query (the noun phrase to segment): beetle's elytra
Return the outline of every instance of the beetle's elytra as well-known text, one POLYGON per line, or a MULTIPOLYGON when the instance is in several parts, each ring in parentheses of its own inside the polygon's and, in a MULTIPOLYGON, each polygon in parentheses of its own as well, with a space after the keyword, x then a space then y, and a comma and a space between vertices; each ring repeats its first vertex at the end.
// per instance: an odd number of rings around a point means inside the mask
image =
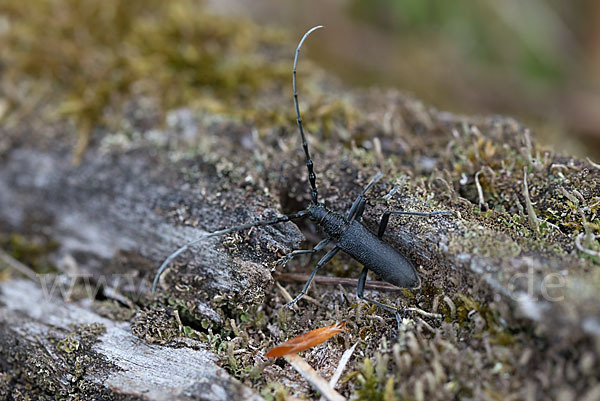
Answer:
POLYGON ((344 213, 329 210, 323 203, 319 203, 316 182, 316 176, 305 137, 299 106, 296 81, 296 74, 299 52, 306 38, 314 31, 323 26, 316 26, 305 33, 296 49, 292 73, 294 102, 302 145, 305 155, 309 181, 311 188, 311 202, 308 208, 293 214, 232 227, 207 234, 183 246, 169 256, 160 267, 154 279, 152 289, 154 293, 160 275, 168 266, 172 260, 192 246, 208 238, 219 236, 253 227, 271 225, 307 217, 321 227, 327 236, 312 249, 293 251, 277 263, 282 264, 299 254, 315 253, 324 249, 331 242, 335 246, 320 259, 300 293, 285 306, 289 308, 305 294, 318 270, 329 261, 340 251, 345 252, 364 266, 358 279, 357 294, 359 298, 394 313, 400 325, 400 315, 398 309, 363 296, 368 270, 374 271, 381 279, 401 288, 416 288, 421 284, 416 270, 411 262, 397 250, 382 240, 386 228, 391 215, 431 216, 453 214, 448 211, 437 211, 429 213, 388 210, 382 215, 377 235, 368 230, 361 222, 366 203, 365 193, 384 175, 378 173, 361 192, 355 200, 348 212, 344 213))

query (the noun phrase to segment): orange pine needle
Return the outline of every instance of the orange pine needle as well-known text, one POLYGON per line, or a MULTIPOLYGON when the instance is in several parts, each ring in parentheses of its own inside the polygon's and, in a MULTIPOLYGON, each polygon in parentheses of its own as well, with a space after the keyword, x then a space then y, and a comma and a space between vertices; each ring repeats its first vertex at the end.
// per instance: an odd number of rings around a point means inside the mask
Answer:
POLYGON ((283 343, 268 351, 265 356, 269 358, 278 357, 308 349, 322 343, 336 334, 347 331, 346 326, 346 321, 341 321, 343 322, 336 323, 330 326, 323 327, 307 332, 291 339, 283 343))

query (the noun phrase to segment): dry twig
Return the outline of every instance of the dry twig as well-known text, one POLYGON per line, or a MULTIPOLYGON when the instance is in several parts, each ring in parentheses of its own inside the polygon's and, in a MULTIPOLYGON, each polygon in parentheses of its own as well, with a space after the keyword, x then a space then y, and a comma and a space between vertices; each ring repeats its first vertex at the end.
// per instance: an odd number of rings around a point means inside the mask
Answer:
POLYGON ((347 399, 333 389, 325 379, 321 376, 302 358, 296 353, 283 356, 287 362, 291 364, 304 378, 310 382, 312 386, 324 396, 328 401, 344 401, 347 399))

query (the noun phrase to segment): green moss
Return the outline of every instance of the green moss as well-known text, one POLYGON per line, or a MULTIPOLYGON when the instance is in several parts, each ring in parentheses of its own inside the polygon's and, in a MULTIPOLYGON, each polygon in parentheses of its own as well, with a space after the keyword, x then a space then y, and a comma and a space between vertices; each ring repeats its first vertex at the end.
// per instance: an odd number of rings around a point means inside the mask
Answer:
POLYGON ((275 382, 269 382, 260 392, 261 396, 267 401, 286 401, 289 391, 283 384, 275 382))
MULTIPOLYGON (((27 101, 34 105, 48 95, 52 99, 48 113, 56 117, 74 119, 79 137, 75 157, 80 158, 90 140, 91 131, 101 125, 109 125, 117 119, 127 102, 144 95, 164 111, 183 105, 201 105, 210 107, 214 111, 231 109, 233 105, 249 101, 259 90, 278 85, 289 77, 287 65, 283 66, 280 58, 270 59, 268 49, 281 42, 282 34, 258 26, 246 20, 219 17, 207 13, 201 1, 179 0, 164 2, 157 0, 110 0, 100 3, 89 0, 37 0, 25 3, 14 0, 6 0, 0 6, 0 16, 9 19, 8 29, 0 36, 0 63, 6 67, 2 76, 3 82, 31 82, 35 93, 27 101)), ((25 107, 16 96, 11 99, 9 113, 25 107)))
MULTIPOLYGON (((397 399, 397 398, 394 392, 394 378, 391 377, 384 379, 382 374, 377 374, 376 369, 369 358, 365 358, 360 371, 355 377, 356 384, 355 397, 354 399, 358 401, 392 401, 397 399)), ((379 369, 383 364, 378 364, 379 369)))
POLYGON ((32 269, 39 274, 44 274, 53 273, 57 271, 56 267, 49 261, 48 255, 57 250, 59 246, 59 243, 45 236, 39 235, 26 236, 19 234, 14 234, 8 235, 0 233, 0 248, 2 248, 15 259, 21 262, 32 269))

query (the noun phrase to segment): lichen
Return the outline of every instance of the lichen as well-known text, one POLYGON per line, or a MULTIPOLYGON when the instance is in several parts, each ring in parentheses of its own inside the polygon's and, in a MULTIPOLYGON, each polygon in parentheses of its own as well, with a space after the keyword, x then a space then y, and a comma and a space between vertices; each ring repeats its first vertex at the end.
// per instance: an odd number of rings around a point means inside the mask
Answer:
POLYGON ((50 400, 58 398, 71 399, 79 399, 100 396, 107 400, 124 399, 128 397, 116 395, 96 383, 84 379, 87 369, 116 369, 91 349, 105 329, 102 325, 96 324, 73 326, 70 331, 56 329, 48 332, 46 338, 38 338, 36 342, 31 342, 5 325, 0 323, 0 333, 2 337, 2 346, 0 346, 0 355, 3 362, 0 380, 11 378, 1 387, 7 399, 29 399, 50 400))

